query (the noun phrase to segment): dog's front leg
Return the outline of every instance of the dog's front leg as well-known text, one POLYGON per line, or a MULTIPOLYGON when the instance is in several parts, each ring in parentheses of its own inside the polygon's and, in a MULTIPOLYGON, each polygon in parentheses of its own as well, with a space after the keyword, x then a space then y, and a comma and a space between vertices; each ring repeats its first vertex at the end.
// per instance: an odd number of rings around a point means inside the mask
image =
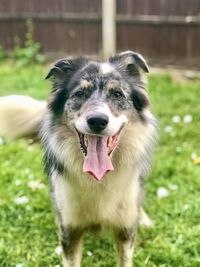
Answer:
POLYGON ((80 267, 81 262, 82 248, 82 242, 83 232, 82 230, 77 228, 65 227, 61 226, 61 243, 63 251, 63 257, 64 267, 80 267))
POLYGON ((132 267, 132 260, 134 248, 134 244, 136 232, 136 228, 134 226, 132 229, 128 229, 120 230, 116 233, 116 238, 117 246, 118 258, 117 267, 132 267))

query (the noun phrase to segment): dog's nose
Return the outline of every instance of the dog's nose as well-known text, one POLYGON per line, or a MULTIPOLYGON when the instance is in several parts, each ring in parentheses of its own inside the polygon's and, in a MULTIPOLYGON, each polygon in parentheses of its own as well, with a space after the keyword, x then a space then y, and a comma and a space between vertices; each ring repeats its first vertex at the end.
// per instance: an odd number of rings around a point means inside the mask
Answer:
POLYGON ((89 115, 87 118, 87 123, 89 127, 92 131, 96 133, 100 133, 102 131, 107 127, 109 120, 108 116, 104 114, 96 114, 94 115, 89 115))

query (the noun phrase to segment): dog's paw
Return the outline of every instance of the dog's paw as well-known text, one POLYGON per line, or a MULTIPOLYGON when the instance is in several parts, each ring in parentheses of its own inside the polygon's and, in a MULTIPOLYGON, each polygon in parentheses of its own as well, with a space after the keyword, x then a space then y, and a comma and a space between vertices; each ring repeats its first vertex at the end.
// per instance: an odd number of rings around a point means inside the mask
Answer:
POLYGON ((140 208, 139 221, 139 225, 143 227, 150 228, 151 228, 155 225, 154 224, 153 222, 144 210, 143 208, 140 208))

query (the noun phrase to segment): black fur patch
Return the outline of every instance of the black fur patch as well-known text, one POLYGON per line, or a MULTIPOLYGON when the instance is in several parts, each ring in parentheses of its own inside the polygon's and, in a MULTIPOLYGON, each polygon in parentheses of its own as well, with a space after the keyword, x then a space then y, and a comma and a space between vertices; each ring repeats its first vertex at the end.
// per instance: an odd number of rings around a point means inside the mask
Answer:
POLYGON ((52 173, 56 170, 59 174, 63 174, 64 170, 64 168, 63 164, 62 164, 58 161, 56 157, 53 153, 54 152, 52 152, 48 150, 47 152, 47 149, 44 153, 44 165, 45 171, 49 177, 50 177, 52 173))
POLYGON ((79 228, 69 228, 71 227, 65 228, 62 224, 61 227, 61 243, 63 250, 64 255, 68 258, 68 257, 73 256, 74 253, 80 240, 81 240, 83 233, 83 231, 79 228))
POLYGON ((46 78, 47 79, 51 78, 52 80, 53 85, 51 94, 49 98, 49 99, 48 105, 51 111, 58 116, 62 114, 64 109, 64 105, 69 95, 70 91, 70 81, 72 80, 73 76, 77 74, 80 69, 81 69, 88 64, 88 60, 87 58, 79 57, 81 58, 76 58, 72 60, 64 59, 58 60, 55 64, 50 70, 46 78))
POLYGON ((132 228, 128 229, 125 228, 118 231, 116 235, 117 239, 124 242, 129 241, 133 242, 135 237, 135 234, 137 230, 137 225, 135 224, 132 228))
POLYGON ((51 99, 48 106, 49 106, 50 110, 52 110, 55 115, 59 117, 63 112, 65 103, 68 98, 69 93, 66 85, 64 83, 61 88, 62 89, 54 90, 56 91, 52 93, 51 98, 51 99))
POLYGON ((131 98, 134 106, 137 111, 140 112, 146 107, 149 105, 149 101, 147 97, 142 91, 144 89, 133 89, 131 94, 131 98))

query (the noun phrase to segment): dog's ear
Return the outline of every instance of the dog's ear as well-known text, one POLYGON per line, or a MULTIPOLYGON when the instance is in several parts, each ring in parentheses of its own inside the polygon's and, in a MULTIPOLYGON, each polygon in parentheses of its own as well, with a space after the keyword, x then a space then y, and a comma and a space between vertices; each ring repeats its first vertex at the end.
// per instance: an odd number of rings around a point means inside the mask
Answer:
MULTIPOLYGON (((139 54, 132 51, 126 51, 121 53, 120 53, 110 57, 109 62, 114 65, 117 70, 123 75, 127 75, 127 74, 131 77, 135 79, 135 76, 139 76, 139 81, 141 72, 148 73, 149 69, 147 64, 144 58, 139 54)), ((132 87, 131 94, 131 99, 135 108, 138 112, 140 112, 146 107, 149 105, 149 101, 147 92, 144 90, 143 83, 138 82, 138 87, 136 82, 132 82, 132 79, 128 79, 130 80, 130 86, 135 85, 132 87)))
POLYGON ((48 100, 48 107, 56 114, 61 114, 63 111, 64 105, 69 93, 69 89, 68 87, 69 83, 72 78, 77 72, 79 70, 86 66, 88 62, 88 58, 77 57, 79 58, 70 59, 66 59, 66 58, 58 60, 49 71, 45 79, 51 79, 53 83, 52 90, 51 88, 51 93, 48 100))
POLYGON ((51 67, 46 77, 44 78, 46 79, 59 77, 62 78, 67 71, 71 69, 71 62, 69 60, 65 59, 61 59, 57 61, 53 66, 54 67, 51 67))
POLYGON ((54 81, 62 79, 63 79, 66 77, 69 79, 74 72, 81 68, 88 63, 88 59, 87 58, 79 57, 78 58, 70 59, 64 58, 57 61, 49 71, 45 79, 53 78, 51 79, 54 81))
POLYGON ((110 57, 109 61, 111 64, 115 64, 118 68, 123 70, 124 68, 132 75, 140 74, 140 72, 141 70, 146 73, 150 72, 148 66, 143 56, 138 53, 131 51, 126 51, 121 53, 120 53, 110 57))

